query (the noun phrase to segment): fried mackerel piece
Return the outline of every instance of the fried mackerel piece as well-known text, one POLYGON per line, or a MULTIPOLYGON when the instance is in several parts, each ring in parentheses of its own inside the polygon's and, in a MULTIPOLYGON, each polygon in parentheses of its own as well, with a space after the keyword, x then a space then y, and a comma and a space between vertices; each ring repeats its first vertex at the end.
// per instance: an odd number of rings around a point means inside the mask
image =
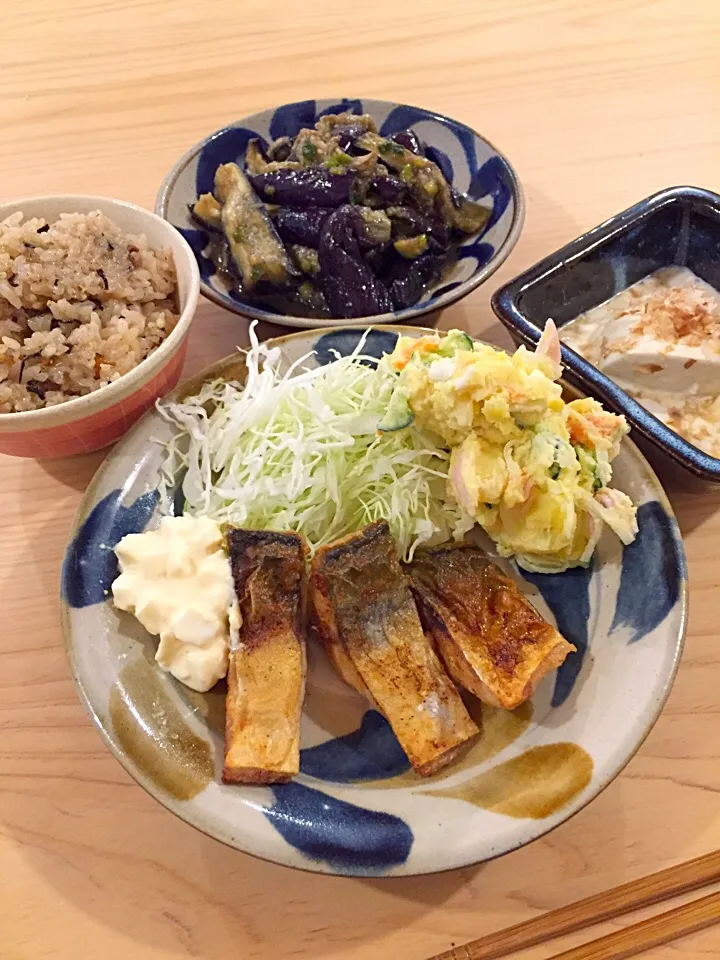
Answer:
POLYGON ((304 630, 307 544, 302 536, 292 533, 230 529, 227 535, 232 574, 241 618, 238 644, 230 651, 226 711, 224 782, 257 783, 285 782, 299 772, 299 728, 305 689, 306 657, 304 630))
POLYGON ((547 673, 558 668, 575 648, 555 628, 545 621, 520 591, 518 585, 489 560, 482 550, 470 544, 462 543, 418 551, 413 561, 406 568, 424 627, 432 637, 450 675, 456 682, 488 704, 513 709, 532 696, 539 682, 547 673))
POLYGON ((461 748, 478 735, 478 729, 424 634, 408 584, 396 556, 395 545, 385 521, 379 521, 318 551, 312 563, 310 599, 314 626, 339 672, 352 686, 366 693, 388 720, 417 774, 430 775, 451 762, 461 748))

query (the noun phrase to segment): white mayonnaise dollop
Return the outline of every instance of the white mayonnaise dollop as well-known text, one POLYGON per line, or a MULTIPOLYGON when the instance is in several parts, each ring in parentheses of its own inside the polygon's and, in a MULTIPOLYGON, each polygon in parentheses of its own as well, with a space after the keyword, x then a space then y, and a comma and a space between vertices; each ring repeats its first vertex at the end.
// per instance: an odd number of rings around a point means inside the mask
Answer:
POLYGON ((132 612, 149 632, 161 638, 155 658, 160 666, 189 687, 200 692, 207 691, 228 672, 229 614, 235 602, 230 565, 223 548, 224 538, 218 523, 206 517, 163 517, 158 529, 125 536, 115 547, 121 573, 112 585, 114 602, 119 609, 132 612))

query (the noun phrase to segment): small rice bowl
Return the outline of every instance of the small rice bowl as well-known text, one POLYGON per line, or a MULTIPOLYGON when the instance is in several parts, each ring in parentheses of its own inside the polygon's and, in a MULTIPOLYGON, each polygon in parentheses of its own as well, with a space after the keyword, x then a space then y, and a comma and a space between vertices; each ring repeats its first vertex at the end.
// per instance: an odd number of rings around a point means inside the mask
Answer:
POLYGON ((144 236, 127 234, 100 211, 85 214, 63 214, 52 224, 39 217, 23 221, 23 212, 16 212, 0 223, 0 414, 38 409, 94 392, 129 372, 162 343, 178 321, 176 272, 171 250, 152 250, 144 236))

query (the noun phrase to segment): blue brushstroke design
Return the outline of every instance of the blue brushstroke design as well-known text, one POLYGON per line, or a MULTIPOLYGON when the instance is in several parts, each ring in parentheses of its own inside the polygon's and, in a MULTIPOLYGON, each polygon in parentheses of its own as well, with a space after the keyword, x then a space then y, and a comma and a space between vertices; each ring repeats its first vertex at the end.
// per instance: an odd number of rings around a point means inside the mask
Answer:
POLYGON ((66 551, 62 573, 62 595, 70 607, 80 608, 103 602, 118 572, 118 563, 112 548, 127 534, 142 532, 151 518, 160 499, 158 491, 151 491, 142 495, 127 507, 121 504, 122 491, 117 488, 99 501, 83 523, 66 551))
POLYGON ((263 148, 267 148, 267 142, 254 130, 244 127, 228 127, 213 136, 203 147, 198 156, 196 174, 196 190, 198 196, 213 191, 215 173, 219 165, 230 162, 240 162, 246 154, 248 144, 251 139, 258 138, 263 148))
POLYGON ((364 113, 363 104, 360 99, 351 99, 343 98, 340 103, 331 105, 317 112, 316 119, 327 115, 343 113, 350 113, 356 115, 360 115, 364 113))
POLYGON ((216 272, 215 266, 210 258, 205 256, 203 252, 208 246, 209 238, 207 232, 201 229, 187 228, 183 228, 177 227, 179 231, 191 247, 197 261, 201 278, 207 282, 216 272))
POLYGON ((337 737, 319 745, 301 750, 300 768, 302 772, 317 779, 335 783, 350 783, 385 779, 400 775, 411 768, 406 755, 400 746, 387 720, 376 710, 368 710, 363 717, 360 728, 346 735, 337 737))
POLYGON ((294 137, 302 127, 314 127, 316 115, 316 107, 315 100, 305 100, 284 105, 278 108, 274 113, 269 126, 270 135, 272 139, 285 136, 294 137))
POLYGON ((432 299, 436 299, 456 289, 463 284, 459 281, 453 281, 442 286, 434 290, 432 299))
POLYGON ((412 831, 405 821, 391 814, 366 809, 332 797, 325 793, 295 782, 272 787, 275 800, 273 806, 263 810, 264 815, 286 841, 310 859, 328 864, 336 872, 349 874, 370 873, 382 874, 390 868, 404 863, 408 858, 414 839, 412 831))
POLYGON ((380 128, 380 133, 384 136, 388 136, 411 127, 416 123, 422 121, 430 121, 439 124, 452 131, 463 149, 468 167, 471 175, 477 170, 477 162, 475 136, 472 130, 464 125, 422 109, 406 105, 400 105, 392 110, 380 128))
POLYGON ((438 166, 448 183, 452 184, 454 180, 454 170, 452 162, 450 158, 445 152, 434 146, 427 145, 425 151, 426 157, 438 166))
POLYGON ((490 195, 493 201, 493 210, 485 230, 489 230, 500 218, 507 208, 512 198, 513 193, 510 175, 506 163, 497 155, 487 160, 477 172, 472 176, 468 193, 470 197, 477 200, 490 195))
POLYGON ((675 520, 665 512, 659 501, 649 501, 638 508, 638 535, 635 541, 623 549, 621 576, 612 628, 630 627, 630 643, 636 642, 651 632, 664 620, 678 600, 681 582, 686 576, 685 559, 675 520))
POLYGON ((536 586, 554 616, 559 632, 577 647, 577 652, 569 655, 557 672, 551 705, 558 708, 566 701, 573 689, 581 670, 588 647, 589 639, 588 627, 590 614, 590 584, 593 574, 593 563, 587 568, 578 567, 556 574, 536 574, 520 569, 521 576, 536 586))
POLYGON ((483 241, 474 241, 461 246, 458 252, 458 260, 470 258, 474 258, 477 262, 475 269, 476 270, 487 264, 495 253, 495 249, 490 243, 483 241))
MULTIPOLYGON (((316 360, 319 365, 325 365, 333 362, 336 358, 334 350, 342 356, 349 356, 357 346, 367 328, 355 328, 346 330, 331 332, 320 337, 315 344, 316 360)), ((398 338, 398 334, 387 331, 372 329, 368 334, 363 349, 364 355, 380 359, 383 355, 392 353, 398 338)))

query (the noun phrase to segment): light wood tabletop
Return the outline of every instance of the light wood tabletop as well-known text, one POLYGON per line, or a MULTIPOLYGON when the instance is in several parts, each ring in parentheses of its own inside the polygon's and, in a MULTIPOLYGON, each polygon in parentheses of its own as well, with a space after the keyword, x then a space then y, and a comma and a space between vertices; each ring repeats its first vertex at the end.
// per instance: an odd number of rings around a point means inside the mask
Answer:
MULTIPOLYGON (((451 115, 478 129, 509 155, 527 192, 527 219, 520 241, 501 271, 440 319, 500 344, 510 343, 489 309, 492 290, 546 253, 631 203, 665 186, 688 183, 720 190, 720 5, 714 0, 415 0, 317 1, 303 5, 262 0, 27 0, 4 9, 0 52, 0 201, 40 193, 97 193, 152 207, 160 181, 181 153, 206 133, 249 112, 293 99, 358 95, 414 103, 451 115)), ((685 655, 672 695, 655 729, 623 774, 591 805, 548 837, 486 865, 416 879, 352 880, 305 874, 252 859, 198 833, 167 812, 136 785, 107 751, 76 696, 61 641, 57 593, 60 565, 76 505, 105 452, 50 463, 0 457, 0 691, 0 956, 5 960, 134 960, 323 958, 418 960, 453 945, 720 846, 720 620, 713 594, 720 582, 720 494, 693 495, 670 487, 689 555, 692 615, 685 655)), ((196 314, 186 371, 192 372, 246 340, 246 323, 203 300, 196 314)), ((658 951, 653 956, 720 956, 720 930, 715 928, 658 951)))

